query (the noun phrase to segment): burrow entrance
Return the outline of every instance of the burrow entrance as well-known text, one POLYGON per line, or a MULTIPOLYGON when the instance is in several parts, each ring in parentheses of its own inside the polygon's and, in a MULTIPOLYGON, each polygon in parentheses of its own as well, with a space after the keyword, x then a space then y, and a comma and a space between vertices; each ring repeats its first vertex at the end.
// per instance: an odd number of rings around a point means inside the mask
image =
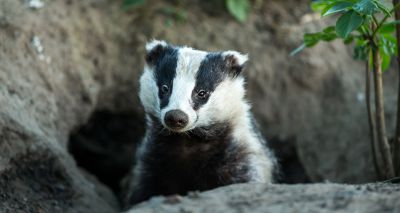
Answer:
POLYGON ((280 172, 277 178, 278 183, 292 184, 303 183, 310 183, 311 181, 304 168, 297 153, 297 149, 295 143, 295 139, 291 139, 283 141, 275 137, 273 137, 267 141, 271 149, 273 149, 275 154, 278 159, 280 167, 280 172))
POLYGON ((108 111, 95 111, 92 115, 88 122, 71 134, 68 147, 69 151, 74 157, 78 165, 96 176, 102 182, 108 186, 118 195, 120 192, 120 181, 130 172, 134 159, 136 146, 142 138, 144 131, 144 119, 141 115, 140 117, 134 112, 120 112, 116 113, 108 111))
MULTIPOLYGON (((120 195, 120 181, 129 173, 134 162, 134 157, 137 144, 139 143, 143 136, 145 128, 143 114, 138 115, 134 112, 127 112, 96 111, 92 115, 88 122, 70 135, 69 150, 76 160, 78 165, 96 176, 102 182, 108 186, 118 195, 120 195)), ((281 166, 281 170, 278 181, 280 183, 294 184, 297 183, 306 183, 311 182, 298 157, 294 141, 281 141, 275 138, 268 139, 270 146, 274 151, 279 160, 281 166)))

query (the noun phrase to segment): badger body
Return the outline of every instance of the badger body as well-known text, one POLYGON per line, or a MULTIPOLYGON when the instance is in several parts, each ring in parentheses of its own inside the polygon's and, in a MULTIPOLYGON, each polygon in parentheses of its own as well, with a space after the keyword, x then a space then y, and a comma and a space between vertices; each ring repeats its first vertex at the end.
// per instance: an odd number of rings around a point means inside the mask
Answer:
POLYGON ((275 159, 259 132, 250 113, 250 107, 245 98, 244 79, 241 73, 247 61, 247 56, 235 51, 215 52, 207 52, 185 47, 172 46, 163 41, 154 41, 146 44, 146 61, 143 74, 140 79, 140 98, 146 114, 146 133, 137 151, 137 160, 133 170, 126 202, 129 206, 145 200, 152 196, 159 195, 185 194, 189 191, 197 190, 201 191, 236 183, 255 182, 268 183, 272 182, 275 159))

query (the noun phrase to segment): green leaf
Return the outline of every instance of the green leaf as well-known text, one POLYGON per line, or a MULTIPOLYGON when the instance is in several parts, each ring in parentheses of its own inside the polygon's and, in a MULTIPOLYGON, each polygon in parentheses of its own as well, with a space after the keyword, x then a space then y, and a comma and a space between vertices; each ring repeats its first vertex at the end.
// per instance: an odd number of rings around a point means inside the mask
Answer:
POLYGON ((336 35, 335 28, 334 26, 330 26, 326 28, 323 30, 323 33, 335 33, 336 35))
POLYGON ((136 6, 143 4, 146 1, 144 0, 124 0, 122 4, 122 7, 125 9, 129 9, 136 6))
POLYGON ((354 11, 352 10, 347 12, 340 17, 336 23, 336 31, 337 35, 343 38, 345 38, 353 31, 360 27, 363 22, 363 18, 354 11))
POLYGON ((396 39, 393 35, 387 34, 383 35, 379 38, 379 51, 382 58, 382 63, 381 68, 382 66, 382 71, 386 71, 390 66, 391 61, 391 57, 397 53, 397 44, 396 39))
POLYGON ((310 47, 314 46, 319 42, 320 38, 320 34, 318 33, 308 33, 304 35, 303 40, 304 38, 304 44, 307 46, 305 47, 310 47))
POLYGON ((374 0, 360 0, 358 3, 353 6, 353 9, 357 12, 363 15, 372 15, 377 12, 378 12, 378 7, 375 2, 374 0))
POLYGON ((399 24, 400 24, 400 20, 396 20, 396 21, 389 22, 382 25, 378 31, 378 33, 383 34, 392 34, 394 33, 396 29, 396 25, 399 24))
POLYGON ((373 1, 379 10, 382 10, 380 11, 384 13, 388 16, 391 16, 390 10, 385 6, 381 0, 373 0, 373 1))
POLYGON ((380 36, 380 41, 379 46, 382 51, 383 49, 383 53, 385 54, 392 55, 396 55, 397 53, 397 42, 395 37, 393 36, 395 35, 387 34, 382 34, 381 38, 380 36))
POLYGON ((250 8, 249 0, 226 0, 226 6, 230 14, 235 17, 238 21, 243 22, 245 21, 249 12, 250 8))
POLYGON ((364 39, 357 38, 355 42, 354 52, 353 54, 353 58, 356 60, 364 60, 364 61, 368 59, 368 56, 370 51, 370 47, 367 40, 362 40, 364 39))
POLYGON ((337 34, 335 33, 324 33, 320 35, 320 40, 326 41, 328 42, 333 40, 337 38, 337 34))
POLYGON ((381 67, 383 72, 387 70, 390 66, 391 60, 391 55, 385 54, 381 54, 382 58, 382 62, 381 67))
POLYGON ((353 58, 356 60, 364 60, 364 61, 368 59, 368 55, 369 49, 367 45, 357 45, 357 47, 356 45, 354 49, 353 58))
POLYGON ((383 25, 379 28, 378 33, 383 34, 390 34, 395 33, 393 32, 397 29, 396 28, 394 24, 392 24, 387 23, 383 25))
POLYGON ((387 24, 391 24, 395 25, 400 24, 400 20, 395 20, 397 21, 392 21, 387 23, 387 24))
POLYGON ((348 45, 349 44, 353 42, 355 38, 354 36, 350 35, 348 37, 344 39, 344 44, 348 45))
POLYGON ((344 1, 342 2, 337 2, 333 3, 326 7, 325 8, 321 15, 324 16, 326 16, 341 12, 345 11, 353 5, 353 3, 344 1))
POLYGON ((311 9, 315 12, 317 12, 325 10, 326 7, 329 6, 329 3, 330 5, 331 1, 325 1, 321 0, 323 1, 313 1, 311 4, 311 9))
POLYGON ((335 27, 331 26, 326 28, 321 32, 313 33, 308 33, 304 35, 304 43, 306 46, 307 47, 311 47, 315 45, 320 41, 331 41, 337 38, 337 35, 335 31, 335 27))

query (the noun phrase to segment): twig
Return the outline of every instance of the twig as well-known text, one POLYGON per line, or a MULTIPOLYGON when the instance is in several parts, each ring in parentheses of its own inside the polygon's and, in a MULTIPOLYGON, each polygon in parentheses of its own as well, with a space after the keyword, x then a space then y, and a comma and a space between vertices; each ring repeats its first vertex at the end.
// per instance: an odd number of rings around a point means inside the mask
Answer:
POLYGON ((368 116, 369 128, 371 147, 372 153, 374 166, 376 174, 378 179, 382 179, 382 173, 381 168, 379 165, 382 159, 378 159, 379 152, 378 154, 377 151, 379 148, 377 144, 376 133, 376 129, 375 124, 373 119, 373 115, 370 102, 371 97, 370 92, 370 77, 369 62, 367 59, 365 71, 366 69, 366 101, 368 116))
POLYGON ((385 178, 390 178, 394 177, 394 172, 392 159, 390 147, 386 135, 386 129, 384 113, 383 87, 382 82, 382 71, 381 66, 382 60, 379 51, 379 47, 372 38, 371 43, 371 48, 373 60, 373 67, 374 79, 375 91, 376 123, 377 135, 377 139, 379 142, 381 154, 384 164, 384 174, 383 174, 385 178))
MULTIPOLYGON (((378 32, 385 22, 390 16, 390 13, 391 14, 396 11, 400 8, 400 3, 398 3, 398 0, 393 0, 393 4, 394 6, 389 13, 389 14, 385 15, 383 19, 378 23, 378 22, 375 16, 372 16, 375 23, 376 23, 376 27, 377 26, 372 35, 372 37, 375 37, 376 33, 378 32)), ((397 18, 396 19, 397 21, 397 18)))

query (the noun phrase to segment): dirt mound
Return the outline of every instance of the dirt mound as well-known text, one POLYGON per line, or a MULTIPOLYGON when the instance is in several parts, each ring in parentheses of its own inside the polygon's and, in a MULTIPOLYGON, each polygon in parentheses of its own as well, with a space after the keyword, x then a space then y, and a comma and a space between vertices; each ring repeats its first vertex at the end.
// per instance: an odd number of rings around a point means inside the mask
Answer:
POLYGON ((11 212, 17 210, 28 212, 42 211, 49 212, 61 211, 63 209, 67 209, 72 207, 73 203, 71 202, 75 192, 72 187, 71 180, 67 180, 68 176, 58 160, 56 156, 49 156, 49 150, 44 150, 42 155, 36 153, 28 153, 24 156, 17 156, 10 161, 10 169, 4 170, 0 176, 0 189, 1 187, 0 203, 1 209, 7 212, 11 212))
POLYGON ((159 197, 153 198, 149 201, 138 205, 131 209, 128 213, 140 213, 166 212, 170 213, 181 212, 223 213, 228 212, 289 212, 366 212, 397 212, 400 208, 400 202, 397 200, 400 195, 400 186, 396 185, 385 185, 381 184, 359 185, 322 184, 304 185, 265 185, 243 184, 224 187, 203 193, 193 193, 185 197, 159 197))
POLYGON ((11 213, 17 210, 24 212, 35 211, 54 212, 61 208, 63 212, 118 212, 118 204, 112 192, 93 177, 80 170, 67 150, 67 145, 70 133, 84 123, 96 109, 118 106, 120 110, 125 110, 113 100, 124 96, 124 102, 134 107, 135 93, 127 92, 135 87, 135 83, 125 83, 120 85, 131 85, 128 89, 117 85, 128 80, 125 75, 131 75, 130 82, 135 82, 135 75, 128 71, 135 63, 128 58, 132 55, 131 50, 137 47, 127 37, 124 28, 112 27, 117 20, 128 25, 128 21, 123 19, 119 4, 111 5, 105 2, 93 1, 78 3, 72 1, 46 2, 43 8, 31 9, 27 1, 4 0, 0 2, 0 132, 0 169, 1 209, 11 213), (120 95, 121 88, 125 91, 125 95, 120 95), (108 16, 103 14, 113 14, 108 16))

